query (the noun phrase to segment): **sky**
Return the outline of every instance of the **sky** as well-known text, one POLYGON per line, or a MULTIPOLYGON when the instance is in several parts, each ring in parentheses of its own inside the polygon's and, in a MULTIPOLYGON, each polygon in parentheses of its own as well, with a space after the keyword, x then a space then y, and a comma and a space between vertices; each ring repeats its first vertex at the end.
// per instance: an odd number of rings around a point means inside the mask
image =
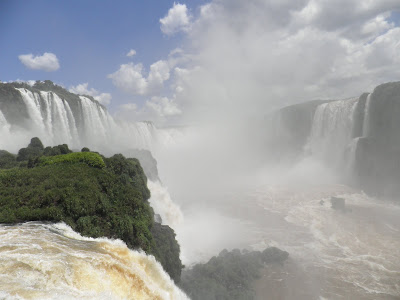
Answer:
POLYGON ((114 116, 134 120, 150 120, 162 126, 209 121, 223 117, 228 119, 247 118, 290 104, 313 99, 334 99, 358 96, 363 92, 368 92, 381 83, 400 80, 400 0, 388 0, 205 0, 171 1, 167 0, 123 1, 74 0, 64 1, 39 0, 35 1, 1 0, 0 8, 0 80, 4 82, 19 80, 24 81, 49 79, 75 93, 92 95, 109 109, 114 116))

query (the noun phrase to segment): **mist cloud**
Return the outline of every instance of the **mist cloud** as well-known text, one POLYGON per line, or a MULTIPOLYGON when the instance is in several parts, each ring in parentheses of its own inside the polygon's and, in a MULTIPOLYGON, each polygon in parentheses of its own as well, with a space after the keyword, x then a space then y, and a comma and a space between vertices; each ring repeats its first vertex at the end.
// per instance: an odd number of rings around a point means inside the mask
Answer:
POLYGON ((379 83, 399 79, 398 42, 398 27, 390 20, 391 12, 400 9, 399 1, 322 1, 317 0, 303 1, 269 1, 253 0, 244 2, 236 0, 216 0, 201 7, 199 16, 194 20, 183 51, 190 61, 176 67, 187 70, 184 79, 180 76, 174 76, 175 87, 179 86, 182 92, 177 95, 177 102, 185 113, 191 113, 191 117, 206 112, 218 115, 230 113, 237 115, 264 113, 276 108, 302 101, 321 98, 326 99, 350 97, 370 90, 379 83), (344 14, 343 7, 350 7, 344 14))
MULTIPOLYGON (((109 76, 117 87, 132 95, 166 98, 173 102, 183 124, 215 120, 245 118, 264 115, 270 111, 291 104, 314 99, 329 99, 346 98, 369 91, 382 82, 398 80, 400 73, 398 33, 399 28, 391 19, 391 14, 400 8, 400 2, 391 0, 361 2, 356 0, 336 1, 312 0, 284 1, 268 0, 215 0, 196 9, 194 14, 190 15, 185 4, 175 3, 160 21, 162 32, 168 36, 182 30, 185 34, 183 42, 165 58, 152 64, 147 75, 142 63, 122 64, 118 70, 109 76)), ((146 110, 153 105, 144 102, 143 106, 136 111, 146 110)), ((177 113, 171 116, 176 123, 177 113)), ((163 114, 166 119, 169 114, 163 114)))

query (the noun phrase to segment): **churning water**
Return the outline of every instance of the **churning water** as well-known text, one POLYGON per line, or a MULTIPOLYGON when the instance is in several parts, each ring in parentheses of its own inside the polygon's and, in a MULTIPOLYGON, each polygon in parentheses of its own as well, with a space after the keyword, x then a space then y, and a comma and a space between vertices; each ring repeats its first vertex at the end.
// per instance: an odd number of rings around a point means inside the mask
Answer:
POLYGON ((152 299, 188 299, 184 293, 176 287, 174 283, 154 258, 141 252, 129 250, 125 244, 119 240, 85 238, 76 233, 69 227, 62 223, 53 225, 36 223, 27 223, 19 225, 7 226, 0 225, 0 299, 152 299))

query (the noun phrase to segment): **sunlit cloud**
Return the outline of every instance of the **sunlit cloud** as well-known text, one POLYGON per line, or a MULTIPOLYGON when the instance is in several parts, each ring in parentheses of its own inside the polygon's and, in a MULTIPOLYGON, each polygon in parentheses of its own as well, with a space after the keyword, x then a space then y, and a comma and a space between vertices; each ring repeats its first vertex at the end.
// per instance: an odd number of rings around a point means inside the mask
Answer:
POLYGON ((168 13, 165 17, 160 19, 161 26, 160 27, 162 32, 167 35, 172 35, 180 31, 189 31, 191 23, 190 21, 191 17, 188 11, 186 4, 174 3, 173 7, 169 9, 168 13))
POLYGON ((142 64, 133 64, 135 63, 122 64, 118 70, 107 77, 113 80, 112 81, 115 86, 128 93, 135 95, 152 95, 160 91, 163 86, 164 81, 168 80, 170 77, 170 70, 167 61, 160 60, 150 65, 150 71, 147 77, 142 73, 144 73, 142 64))
POLYGON ((35 70, 41 70, 49 72, 55 71, 59 69, 60 67, 58 59, 56 55, 52 53, 45 52, 43 55, 34 56, 33 54, 29 54, 19 55, 18 57, 19 59, 27 68, 35 70))

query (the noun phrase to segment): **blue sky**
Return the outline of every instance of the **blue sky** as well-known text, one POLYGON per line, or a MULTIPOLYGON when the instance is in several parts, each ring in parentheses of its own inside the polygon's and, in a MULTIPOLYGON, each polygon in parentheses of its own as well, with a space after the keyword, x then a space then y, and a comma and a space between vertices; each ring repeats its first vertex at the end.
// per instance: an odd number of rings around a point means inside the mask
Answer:
MULTIPOLYGON (((133 97, 117 90, 107 76, 117 70, 120 64, 131 62, 141 62, 146 68, 157 60, 165 58, 182 40, 182 35, 167 36, 161 32, 159 19, 166 15, 168 11, 173 5, 174 1, 165 0, 127 1, 70 0, 66 1, 50 1, 40 0, 36 1, 2 0, 0 4, 0 28, 2 28, 0 36, 0 81, 49 79, 68 88, 82 83, 89 83, 89 88, 94 88, 102 92, 112 93, 114 105, 131 100, 133 97), (46 52, 55 53, 61 66, 57 71, 51 72, 30 69, 25 67, 17 57, 22 54, 41 55, 46 52), (137 54, 132 57, 126 57, 127 52, 133 48, 137 54)), ((195 11, 197 6, 205 1, 186 1, 189 9, 195 11)), ((135 97, 140 103, 143 97, 135 97)))
POLYGON ((384 82, 400 80, 400 0, 332 0, 189 0, 185 1, 161 0, 125 1, 74 0, 62 1, 39 0, 33 1, 1 0, 0 8, 0 81, 49 79, 77 93, 91 94, 107 106, 110 112, 116 116, 137 120, 150 120, 162 124, 187 122, 200 116, 220 118, 223 114, 235 119, 239 116, 259 114, 290 104, 312 99, 331 99, 357 96, 384 82), (133 48, 137 54, 130 57, 126 55, 133 48), (178 48, 179 52, 169 56, 171 51, 178 48))

